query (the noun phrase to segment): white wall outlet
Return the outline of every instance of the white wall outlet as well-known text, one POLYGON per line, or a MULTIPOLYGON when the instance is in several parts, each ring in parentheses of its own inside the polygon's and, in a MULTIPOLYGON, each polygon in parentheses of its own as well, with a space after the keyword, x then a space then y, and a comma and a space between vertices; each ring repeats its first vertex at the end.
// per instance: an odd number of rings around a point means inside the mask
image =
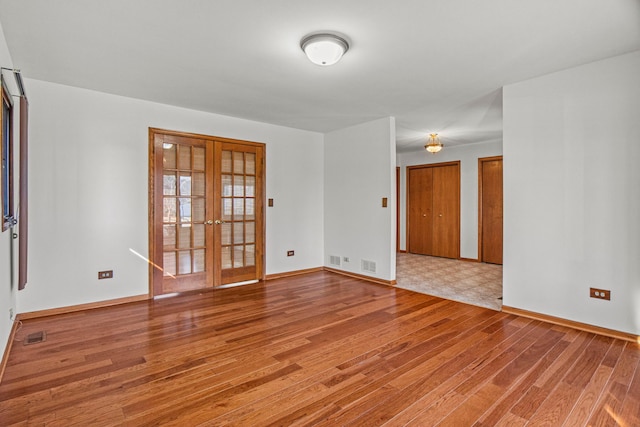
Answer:
POLYGON ((11 321, 15 320, 14 319, 14 313, 13 308, 9 308, 9 316, 11 321))

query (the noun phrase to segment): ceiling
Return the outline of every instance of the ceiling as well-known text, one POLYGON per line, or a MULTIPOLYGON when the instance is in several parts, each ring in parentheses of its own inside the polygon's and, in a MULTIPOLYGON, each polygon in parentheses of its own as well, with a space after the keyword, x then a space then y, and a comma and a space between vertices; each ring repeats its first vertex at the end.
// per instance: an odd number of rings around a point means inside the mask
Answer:
POLYGON ((0 20, 15 67, 27 77, 194 109, 324 133, 385 116, 396 116, 398 152, 421 149, 429 132, 438 132, 445 146, 502 140, 502 86, 578 65, 640 49, 640 0, 327 0, 312 2, 297 0, 29 0, 0 0, 0 20), (352 47, 337 65, 322 68, 308 61, 298 45, 308 33, 327 30, 338 32, 348 39, 352 47))

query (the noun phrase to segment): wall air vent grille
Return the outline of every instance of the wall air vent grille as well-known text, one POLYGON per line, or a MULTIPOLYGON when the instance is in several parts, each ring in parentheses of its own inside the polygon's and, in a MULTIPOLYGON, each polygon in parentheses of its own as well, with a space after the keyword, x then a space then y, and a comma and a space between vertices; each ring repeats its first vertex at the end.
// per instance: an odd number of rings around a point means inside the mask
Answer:
POLYGON ((376 262, 372 261, 365 260, 361 260, 361 268, 363 272, 374 273, 376 273, 376 262))
POLYGON ((341 258, 340 256, 330 255, 329 258, 329 264, 333 266, 340 266, 341 264, 341 258))

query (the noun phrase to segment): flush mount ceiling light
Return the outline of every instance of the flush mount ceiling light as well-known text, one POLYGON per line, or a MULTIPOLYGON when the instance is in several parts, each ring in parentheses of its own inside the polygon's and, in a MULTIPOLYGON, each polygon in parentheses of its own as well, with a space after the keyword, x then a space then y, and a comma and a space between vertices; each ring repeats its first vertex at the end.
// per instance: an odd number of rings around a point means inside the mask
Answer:
POLYGON ((319 33, 310 35, 302 39, 300 45, 310 61, 321 66, 328 66, 337 63, 348 50, 349 46, 348 42, 343 38, 334 34, 326 33, 319 33))
POLYGON ((433 133, 429 135, 431 136, 429 141, 424 147, 427 151, 433 154, 437 153, 438 152, 443 148, 443 144, 440 141, 437 133, 433 133))

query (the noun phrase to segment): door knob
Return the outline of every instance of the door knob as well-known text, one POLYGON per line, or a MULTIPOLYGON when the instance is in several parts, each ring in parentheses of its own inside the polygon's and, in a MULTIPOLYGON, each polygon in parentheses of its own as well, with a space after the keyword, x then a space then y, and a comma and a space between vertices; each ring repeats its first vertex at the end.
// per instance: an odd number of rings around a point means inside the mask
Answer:
POLYGON ((424 214, 421 216, 425 217, 428 215, 424 214))
POLYGON ((213 225, 214 221, 213 223, 213 220, 209 220, 204 223, 207 225, 213 225))
POLYGON ((439 217, 442 217, 444 215, 440 214, 439 213, 439 217))
POLYGON ((224 224, 225 222, 226 221, 220 220, 215 220, 215 224, 224 224))

